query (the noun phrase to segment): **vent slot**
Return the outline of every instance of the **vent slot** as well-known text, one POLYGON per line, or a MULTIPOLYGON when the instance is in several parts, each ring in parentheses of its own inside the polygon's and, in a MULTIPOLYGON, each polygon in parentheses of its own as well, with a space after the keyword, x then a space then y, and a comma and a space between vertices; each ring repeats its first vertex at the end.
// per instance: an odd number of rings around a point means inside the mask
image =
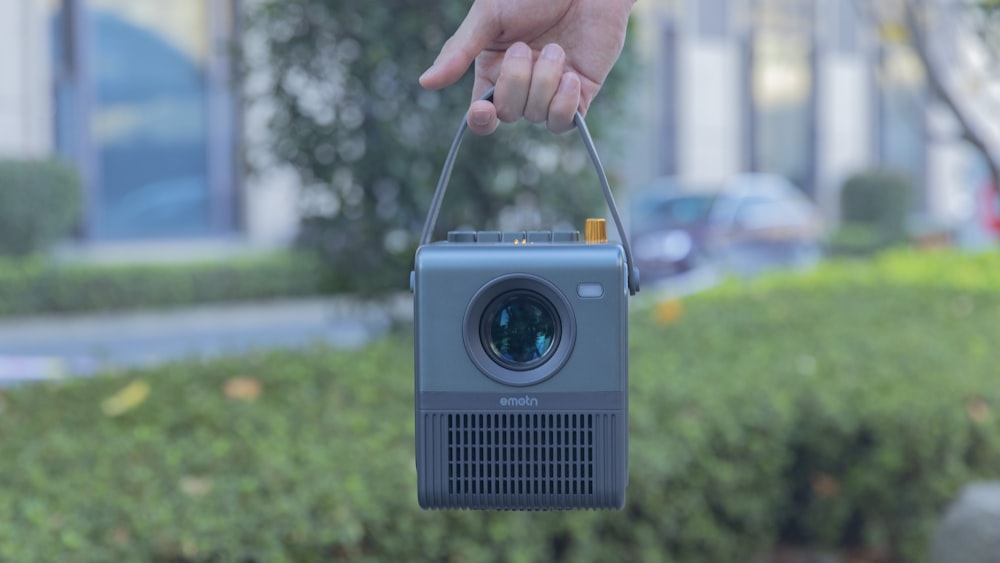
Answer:
POLYGON ((594 414, 544 413, 482 413, 478 414, 447 414, 447 473, 448 493, 455 495, 594 495, 594 414))

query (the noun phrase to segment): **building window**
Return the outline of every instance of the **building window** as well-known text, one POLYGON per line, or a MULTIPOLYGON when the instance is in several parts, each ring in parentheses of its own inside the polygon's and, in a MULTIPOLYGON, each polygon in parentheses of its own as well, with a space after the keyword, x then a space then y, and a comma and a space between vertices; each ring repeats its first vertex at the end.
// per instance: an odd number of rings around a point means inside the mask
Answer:
POLYGON ((64 0, 54 19, 56 74, 57 143, 59 151, 73 158, 80 166, 87 193, 85 237, 94 239, 166 238, 225 234, 235 229, 235 128, 227 47, 232 31, 233 0, 64 0))
MULTIPOLYGON (((909 177, 915 186, 923 186, 925 174, 925 121, 926 89, 922 64, 911 48, 905 45, 892 45, 882 49, 878 77, 878 146, 880 163, 884 167, 899 171, 909 177)), ((917 200, 916 204, 924 203, 917 200)))
POLYGON ((749 167, 752 171, 775 174, 785 177, 809 194, 814 192, 816 165, 816 129, 815 108, 816 104, 815 63, 816 39, 814 0, 752 0, 751 5, 753 26, 745 48, 748 54, 747 75, 750 90, 747 127, 749 167))
POLYGON ((728 0, 700 0, 693 4, 697 10, 698 34, 703 37, 722 38, 727 36, 728 28, 728 0))
POLYGON ((812 45, 809 36, 762 30, 753 37, 751 79, 753 128, 752 151, 752 167, 754 171, 777 174, 787 178, 808 193, 813 192, 815 133, 812 52, 812 45))
POLYGON ((843 53, 852 53, 856 51, 858 46, 858 28, 860 24, 854 3, 854 0, 834 0, 836 11, 836 29, 834 37, 834 46, 837 51, 843 53))

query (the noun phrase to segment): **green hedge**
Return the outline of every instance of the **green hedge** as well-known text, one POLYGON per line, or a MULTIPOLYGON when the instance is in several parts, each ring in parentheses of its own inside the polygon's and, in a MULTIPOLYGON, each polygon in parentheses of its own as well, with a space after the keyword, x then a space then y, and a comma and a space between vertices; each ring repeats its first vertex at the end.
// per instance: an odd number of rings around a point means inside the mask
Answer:
POLYGON ((853 255, 871 254, 905 242, 909 239, 907 221, 911 213, 911 201, 914 190, 911 180, 901 173, 879 169, 860 172, 847 179, 841 190, 840 197, 842 227, 831 235, 828 245, 834 254, 853 255))
POLYGON ((66 164, 55 160, 0 160, 0 255, 21 256, 45 250, 47 246, 71 234, 79 218, 82 195, 80 183, 75 170, 66 164))
POLYGON ((1000 256, 889 254, 873 264, 827 264, 806 277, 767 278, 750 286, 728 286, 684 301, 679 319, 677 306, 634 311, 631 338, 631 476, 626 509, 621 512, 537 513, 421 512, 416 502, 412 431, 412 338, 399 334, 361 350, 263 354, 206 363, 177 364, 129 375, 23 387, 4 392, 0 412, 0 561, 332 561, 744 561, 778 543, 871 547, 896 561, 922 561, 935 515, 969 479, 1000 476, 999 384, 1000 256), (108 398, 133 408, 117 416, 107 416, 108 398))
POLYGON ((327 291, 329 273, 316 257, 303 253, 274 253, 255 257, 176 264, 149 265, 53 264, 42 259, 0 259, 0 316, 12 316, 151 308, 207 303, 315 295, 327 291))

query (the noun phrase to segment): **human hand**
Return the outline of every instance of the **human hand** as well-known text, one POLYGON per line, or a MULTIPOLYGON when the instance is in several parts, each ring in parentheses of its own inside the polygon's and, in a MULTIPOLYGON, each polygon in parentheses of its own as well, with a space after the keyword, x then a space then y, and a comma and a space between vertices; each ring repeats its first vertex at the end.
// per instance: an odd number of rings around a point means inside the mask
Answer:
POLYGON ((545 122, 551 131, 561 133, 573 129, 573 116, 578 109, 584 115, 622 51, 632 0, 476 0, 458 30, 444 45, 434 63, 420 78, 421 86, 430 89, 440 89, 456 82, 475 60, 475 78, 468 118, 469 129, 478 134, 488 134, 495 130, 499 121, 512 122, 523 117, 535 123, 545 122), (495 87, 493 103, 477 99, 491 87, 495 87))

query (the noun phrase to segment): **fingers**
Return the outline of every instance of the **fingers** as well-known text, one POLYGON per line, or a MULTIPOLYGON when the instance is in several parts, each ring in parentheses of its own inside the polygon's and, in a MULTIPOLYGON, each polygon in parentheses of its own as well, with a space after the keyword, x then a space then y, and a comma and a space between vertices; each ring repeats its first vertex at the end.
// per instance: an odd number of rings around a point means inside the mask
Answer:
POLYGON ((494 95, 494 102, 498 118, 504 122, 514 122, 523 116, 527 101, 532 78, 533 56, 531 49, 525 43, 517 42, 508 48, 501 65, 494 95))
POLYGON ((506 52, 488 51, 480 54, 476 59, 476 78, 473 90, 473 100, 467 118, 468 125, 471 131, 480 135, 490 134, 496 129, 499 121, 514 122, 523 117, 535 123, 545 123, 550 130, 557 133, 569 131, 574 127, 573 118, 582 103, 583 88, 580 76, 573 72, 566 72, 566 54, 560 46, 555 44, 546 45, 537 56, 537 61, 533 52, 526 44, 518 42, 510 46, 506 52), (489 87, 495 87, 492 104, 478 99, 489 87))
POLYGON ((467 119, 469 130, 478 135, 487 135, 495 131, 499 124, 495 105, 485 100, 476 100, 471 104, 467 119))
POLYGON ((494 72, 487 72, 488 68, 494 67, 498 69, 503 54, 488 52, 479 55, 476 60, 476 74, 474 83, 472 100, 467 117, 467 123, 470 131, 478 135, 488 135, 496 129, 499 123, 493 103, 480 99, 486 91, 495 86, 494 80, 489 79, 488 75, 495 75, 494 72))
POLYGON ((531 122, 538 123, 546 121, 550 104, 558 88, 565 64, 565 53, 559 45, 549 44, 542 49, 539 57, 534 66, 523 116, 531 122))
POLYGON ((433 64, 419 78, 420 85, 428 89, 438 89, 443 88, 457 81, 469 67, 475 58, 500 32, 499 21, 489 2, 475 2, 458 29, 445 43, 433 64))
POLYGON ((576 111, 580 107, 582 83, 580 77, 574 73, 568 72, 562 75, 557 89, 549 105, 546 122, 549 130, 557 134, 566 132, 574 128, 574 119, 576 111))

